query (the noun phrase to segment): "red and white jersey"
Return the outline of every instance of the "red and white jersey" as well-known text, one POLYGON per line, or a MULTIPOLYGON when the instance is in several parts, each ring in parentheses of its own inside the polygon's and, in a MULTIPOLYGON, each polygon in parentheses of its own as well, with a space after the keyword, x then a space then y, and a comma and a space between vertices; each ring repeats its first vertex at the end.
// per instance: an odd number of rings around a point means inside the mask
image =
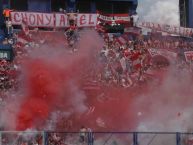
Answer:
POLYGON ((29 28, 27 24, 27 22, 23 21, 22 20, 21 28, 22 26, 22 31, 26 34, 24 35, 29 35, 29 28))
POLYGON ((127 41, 124 37, 121 36, 117 38, 116 41, 117 42, 121 45, 126 45, 127 41))
POLYGON ((141 62, 141 58, 140 60, 141 54, 139 51, 134 51, 136 52, 131 52, 131 57, 130 58, 133 63, 133 65, 134 69, 138 70, 139 69, 142 67, 141 62))

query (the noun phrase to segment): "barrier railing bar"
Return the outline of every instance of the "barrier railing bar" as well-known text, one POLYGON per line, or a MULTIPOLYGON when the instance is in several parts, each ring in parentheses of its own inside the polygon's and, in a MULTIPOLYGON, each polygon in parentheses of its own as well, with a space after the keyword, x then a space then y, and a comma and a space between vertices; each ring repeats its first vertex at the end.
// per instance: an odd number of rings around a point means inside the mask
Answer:
MULTIPOLYGON (((193 132, 125 132, 127 131, 123 132, 117 132, 107 131, 103 132, 93 131, 93 133, 100 134, 106 134, 110 133, 115 134, 131 134, 135 133, 142 134, 174 134, 178 133, 183 134, 193 134, 193 132)), ((8 134, 21 133, 30 133, 28 134, 35 133, 40 133, 44 132, 49 133, 57 133, 61 134, 59 133, 69 134, 67 133, 76 134, 80 132, 71 132, 55 131, 0 131, 2 133, 6 133, 4 134, 10 133, 8 134)))
MULTIPOLYGON (((106 132, 101 132, 93 131, 93 133, 100 134, 106 134, 110 133, 115 134, 131 134, 135 133, 142 134, 175 134, 179 132, 114 132, 108 131, 110 132, 104 131, 106 132)), ((46 131, 44 132, 51 133, 60 133, 58 134, 62 133, 66 134, 64 133, 68 134, 67 133, 75 134, 80 132, 69 132, 57 131, 59 132, 55 131, 46 131)), ((191 133, 189 132, 190 133, 184 132, 180 132, 180 134, 193 134, 191 131, 191 133)))
POLYGON ((2 133, 0 131, 0 145, 2 145, 2 133))

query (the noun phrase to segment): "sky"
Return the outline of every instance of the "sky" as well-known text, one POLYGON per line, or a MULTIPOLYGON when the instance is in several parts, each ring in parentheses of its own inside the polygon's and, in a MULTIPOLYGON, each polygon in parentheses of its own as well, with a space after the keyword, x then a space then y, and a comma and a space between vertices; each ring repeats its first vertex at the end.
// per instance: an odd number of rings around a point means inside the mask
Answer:
POLYGON ((179 13, 179 0, 138 0, 138 6, 137 11, 141 22, 142 21, 151 22, 163 24, 175 25, 179 26, 180 22, 179 13))

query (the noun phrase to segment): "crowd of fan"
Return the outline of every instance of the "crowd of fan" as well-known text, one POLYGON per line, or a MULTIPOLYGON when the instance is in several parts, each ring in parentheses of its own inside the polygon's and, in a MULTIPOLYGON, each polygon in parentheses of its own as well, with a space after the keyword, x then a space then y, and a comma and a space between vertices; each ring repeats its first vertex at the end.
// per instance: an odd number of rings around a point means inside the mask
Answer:
MULTIPOLYGON (((111 38, 107 37, 104 37, 104 45, 100 52, 98 52, 98 56, 99 60, 96 65, 99 69, 94 72, 100 82, 109 85, 120 86, 126 88, 134 86, 139 82, 146 80, 145 72, 154 65, 151 61, 151 57, 148 51, 149 48, 160 49, 158 48, 164 49, 168 49, 173 51, 177 53, 180 59, 180 63, 178 63, 178 67, 188 68, 187 64, 191 65, 192 63, 185 62, 184 55, 184 51, 193 50, 193 41, 189 39, 170 37, 144 37, 140 35, 133 40, 128 40, 125 44, 121 44, 117 41, 116 37, 111 38)), ((34 45, 30 44, 25 44, 22 48, 20 47, 14 46, 15 53, 15 57, 13 61, 9 62, 1 59, 0 70, 0 102, 11 94, 8 93, 17 89, 18 85, 18 77, 20 70, 20 65, 23 59, 28 56, 30 52, 34 45)), ((61 136, 57 134, 48 134, 48 141, 50 145, 55 144, 61 145, 65 145, 67 138, 69 142, 72 142, 74 137, 70 136, 71 135, 65 136, 61 136)), ((35 141, 31 144, 34 145, 39 144, 35 141)), ((6 141, 6 137, 2 140, 6 141)), ((22 144, 29 144, 25 142, 22 144)))
MULTIPOLYGON (((14 59, 11 61, 5 59, 1 60, 0 61, 0 104, 4 104, 5 100, 9 98, 11 96, 15 94, 15 93, 18 89, 19 85, 20 73, 21 69, 20 67, 24 59, 29 55, 32 50, 39 46, 42 42, 36 41, 35 36, 34 41, 30 41, 25 43, 22 45, 17 45, 19 44, 17 41, 17 35, 16 33, 12 36, 12 40, 16 41, 12 44, 12 45, 14 53, 14 59)), ((5 39, 2 43, 2 44, 7 45, 9 40, 7 39, 5 39)))
MULTIPOLYGON (((157 49, 159 48, 172 50, 177 53, 179 57, 183 60, 185 60, 184 55, 184 51, 193 50, 193 43, 192 39, 188 39, 176 37, 168 37, 164 36, 160 37, 152 36, 154 35, 147 37, 139 36, 134 39, 136 40, 128 40, 125 44, 121 44, 117 42, 115 36, 114 38, 104 37, 104 42, 105 42, 104 46, 99 53, 99 61, 97 65, 99 69, 96 73, 98 80, 107 84, 111 84, 117 86, 129 87, 134 85, 140 81, 145 81, 145 76, 144 74, 148 68, 153 65, 150 59, 150 55, 147 49, 152 48, 157 49)), ((17 75, 20 70, 20 64, 25 57, 27 57, 31 50, 34 47, 36 43, 31 43, 31 44, 27 44, 21 48, 15 45, 15 56, 14 61, 10 62, 3 60, 1 60, 0 69, 0 87, 1 91, 0 93, 5 92, 10 89, 17 89, 18 79, 17 75), (33 47, 31 48, 29 48, 30 45, 33 47)), ((180 61, 182 63, 178 64, 181 68, 182 65, 187 64, 185 61, 180 61)))
POLYGON ((59 133, 49 133, 48 136, 48 144, 51 145, 56 145, 54 144, 61 145, 66 145, 66 142, 73 144, 74 143, 75 144, 77 144, 73 142, 75 142, 75 137, 71 137, 73 136, 71 134, 59 133))
POLYGON ((4 145, 93 145, 94 141, 94 135, 91 129, 89 128, 81 127, 79 133, 65 133, 63 132, 59 133, 51 132, 37 133, 39 132, 29 133, 31 132, 25 133, 26 132, 21 133, 17 132, 13 133, 5 133, 1 134, 1 143, 4 145))
POLYGON ((2 144, 5 145, 43 145, 43 136, 40 134, 32 133, 28 134, 22 133, 23 134, 19 133, 4 133, 6 134, 2 134, 1 139, 2 144))
POLYGON ((150 35, 149 37, 139 36, 134 40, 128 40, 125 44, 121 45, 116 40, 116 38, 106 38, 105 44, 100 54, 101 62, 102 66, 102 70, 100 78, 101 80, 106 82, 106 83, 125 87, 129 87, 135 85, 140 81, 144 81, 146 78, 144 74, 150 68, 158 68, 168 66, 170 62, 165 62, 158 64, 152 62, 151 56, 147 49, 163 49, 168 50, 177 54, 177 57, 175 61, 177 68, 181 67, 186 68, 187 65, 188 70, 193 70, 192 62, 186 62, 184 52, 187 51, 193 50, 193 40, 185 38, 160 36, 160 37, 153 36, 150 35))
POLYGON ((147 47, 158 48, 171 50, 176 51, 180 48, 183 48, 184 51, 191 50, 193 49, 193 43, 192 38, 185 38, 174 36, 176 37, 172 36, 157 36, 157 37, 153 35, 152 36, 148 38, 145 40, 144 41, 144 45, 147 47))
POLYGON ((85 128, 83 125, 80 129, 79 133, 48 133, 48 142, 46 142, 50 145, 57 145, 55 144, 60 145, 93 145, 94 141, 94 135, 91 129, 89 128, 85 128))
POLYGON ((101 76, 102 80, 104 80, 108 83, 112 83, 116 85, 120 85, 124 87, 129 87, 133 85, 133 80, 132 75, 135 74, 135 81, 142 80, 143 78, 143 74, 142 76, 143 71, 147 68, 149 64, 145 62, 147 60, 148 56, 148 52, 144 45, 143 41, 140 39, 135 40, 137 41, 128 41, 125 45, 121 45, 114 40, 110 41, 107 39, 103 48, 101 51, 101 61, 103 64, 103 72, 101 76))

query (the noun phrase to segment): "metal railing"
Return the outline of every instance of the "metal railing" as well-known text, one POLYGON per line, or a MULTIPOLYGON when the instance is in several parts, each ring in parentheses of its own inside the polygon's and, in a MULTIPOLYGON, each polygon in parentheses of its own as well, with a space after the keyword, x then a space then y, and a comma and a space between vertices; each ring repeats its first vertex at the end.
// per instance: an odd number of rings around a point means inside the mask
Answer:
POLYGON ((168 132, 91 132, 85 133, 85 137, 81 138, 81 134, 78 132, 61 132, 39 131, 27 131, 23 132, 13 131, 4 131, 0 132, 0 145, 24 145, 22 144, 29 145, 193 145, 193 133, 168 132))

